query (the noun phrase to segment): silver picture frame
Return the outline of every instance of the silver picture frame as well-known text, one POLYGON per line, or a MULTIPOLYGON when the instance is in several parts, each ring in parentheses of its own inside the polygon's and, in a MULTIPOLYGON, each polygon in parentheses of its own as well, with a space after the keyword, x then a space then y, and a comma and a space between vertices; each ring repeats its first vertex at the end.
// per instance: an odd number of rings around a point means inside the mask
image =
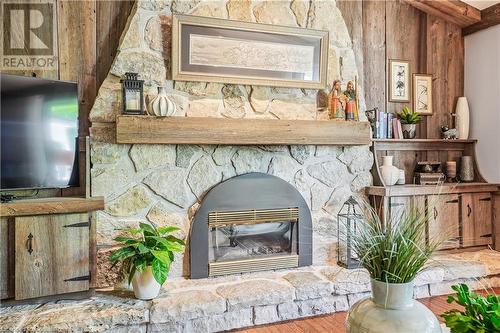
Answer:
POLYGON ((326 86, 328 62, 328 32, 316 30, 237 21, 186 15, 174 15, 172 30, 172 79, 179 81, 195 81, 237 84, 320 89, 326 86))

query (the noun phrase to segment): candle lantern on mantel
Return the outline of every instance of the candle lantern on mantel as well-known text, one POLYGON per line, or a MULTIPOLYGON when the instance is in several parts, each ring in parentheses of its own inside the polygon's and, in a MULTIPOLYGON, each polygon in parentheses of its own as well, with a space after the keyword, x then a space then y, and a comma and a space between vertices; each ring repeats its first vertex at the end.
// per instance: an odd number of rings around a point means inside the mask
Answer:
POLYGON ((337 226, 338 246, 337 250, 338 258, 338 263, 339 265, 348 269, 352 269, 361 267, 360 261, 359 261, 355 252, 352 248, 352 236, 356 234, 357 228, 362 225, 363 215, 360 213, 361 209, 355 199, 351 196, 343 205, 337 216, 337 226))
POLYGON ((138 74, 134 73, 126 72, 124 78, 120 81, 122 85, 122 96, 123 114, 141 115, 144 114, 143 89, 143 81, 138 79, 138 74))

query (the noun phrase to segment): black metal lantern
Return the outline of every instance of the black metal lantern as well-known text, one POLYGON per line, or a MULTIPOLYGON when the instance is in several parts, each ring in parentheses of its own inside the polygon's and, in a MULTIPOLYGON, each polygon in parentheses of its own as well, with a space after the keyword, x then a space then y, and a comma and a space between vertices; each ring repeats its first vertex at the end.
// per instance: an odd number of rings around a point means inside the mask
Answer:
POLYGON ((120 81, 122 84, 122 96, 123 114, 127 114, 140 115, 144 114, 143 89, 143 81, 138 79, 138 73, 133 73, 127 72, 125 74, 125 78, 120 81))
POLYGON ((357 228, 362 224, 361 222, 364 218, 361 212, 361 208, 353 197, 351 196, 343 205, 337 216, 337 225, 338 247, 337 251, 338 257, 338 264, 343 267, 350 269, 361 267, 361 264, 352 248, 352 236, 356 234, 357 228))

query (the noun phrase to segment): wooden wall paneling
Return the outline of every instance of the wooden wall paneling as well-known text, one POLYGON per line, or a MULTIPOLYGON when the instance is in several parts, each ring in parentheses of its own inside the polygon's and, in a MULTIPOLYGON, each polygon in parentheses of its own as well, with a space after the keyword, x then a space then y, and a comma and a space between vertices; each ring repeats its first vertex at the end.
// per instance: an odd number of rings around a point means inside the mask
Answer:
MULTIPOLYGON (((89 134, 89 114, 97 93, 96 78, 96 26, 95 13, 96 1, 78 1, 58 0, 58 30, 60 52, 59 78, 62 80, 74 81, 78 82, 79 105, 79 137, 82 138, 89 134)), ((76 195, 83 195, 85 187, 86 175, 85 171, 86 161, 85 147, 84 140, 79 140, 80 188, 71 188, 63 190, 63 196, 76 195)))
MULTIPOLYGON (((342 14, 352 41, 352 47, 355 55, 355 59, 358 70, 358 82, 362 90, 364 86, 364 73, 363 40, 363 23, 359 23, 363 21, 363 1, 357 0, 340 0, 336 2, 336 4, 342 14)), ((344 80, 354 80, 354 78, 344 78, 344 80)))
POLYGON ((96 58, 97 67, 96 80, 98 88, 107 76, 113 61, 116 55, 117 50, 123 30, 128 20, 130 12, 134 5, 135 1, 97 1, 96 6, 96 24, 98 28, 96 32, 97 60, 96 58))
POLYGON ((490 27, 495 25, 500 24, 500 2, 494 5, 482 10, 481 13, 481 21, 469 26, 462 29, 462 32, 464 36, 490 27))
MULTIPOLYGON (((454 126, 454 120, 452 115, 455 111, 455 107, 458 97, 463 96, 464 94, 464 58, 465 54, 464 41, 460 27, 450 23, 446 23, 446 33, 448 50, 447 51, 447 91, 445 92, 447 99, 447 103, 448 107, 446 111, 441 112, 442 120, 446 116, 447 123, 451 126, 454 126)), ((440 129, 440 124, 437 129, 440 130, 440 129)))
POLYGON ((362 22, 363 27, 364 81, 364 89, 365 93, 366 107, 370 109, 377 107, 381 110, 386 110, 386 104, 386 29, 385 24, 386 12, 386 1, 368 0, 362 2, 363 19, 362 22))
MULTIPOLYGON (((422 71, 419 67, 421 63, 419 59, 420 52, 420 35, 426 33, 425 27, 420 27, 421 16, 426 15, 409 5, 400 1, 386 1, 386 45, 387 49, 386 60, 393 59, 400 59, 410 61, 410 84, 409 88, 411 92, 411 73, 422 71)), ((412 95, 410 92, 410 102, 406 103, 399 103, 387 102, 387 110, 390 112, 400 112, 403 107, 407 105, 411 108, 411 101, 412 95)))
POLYGON ((439 127, 444 123, 448 122, 448 117, 446 113, 448 109, 447 98, 445 94, 448 91, 447 86, 447 57, 445 56, 448 46, 447 47, 446 31, 447 27, 445 21, 437 17, 431 16, 427 16, 427 69, 428 73, 433 75, 433 95, 439 98, 433 98, 433 108, 434 112, 432 116, 427 116, 427 138, 440 138, 440 131, 439 127))

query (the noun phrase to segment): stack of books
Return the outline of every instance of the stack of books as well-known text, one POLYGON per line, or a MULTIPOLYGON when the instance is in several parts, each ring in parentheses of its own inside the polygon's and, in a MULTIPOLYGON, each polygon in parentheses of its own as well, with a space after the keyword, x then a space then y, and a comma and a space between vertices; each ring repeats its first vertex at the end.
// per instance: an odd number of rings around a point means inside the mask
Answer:
POLYGON ((403 137, 401 123, 399 119, 397 118, 395 114, 382 111, 377 111, 376 115, 375 124, 374 138, 381 139, 402 139, 403 137))

